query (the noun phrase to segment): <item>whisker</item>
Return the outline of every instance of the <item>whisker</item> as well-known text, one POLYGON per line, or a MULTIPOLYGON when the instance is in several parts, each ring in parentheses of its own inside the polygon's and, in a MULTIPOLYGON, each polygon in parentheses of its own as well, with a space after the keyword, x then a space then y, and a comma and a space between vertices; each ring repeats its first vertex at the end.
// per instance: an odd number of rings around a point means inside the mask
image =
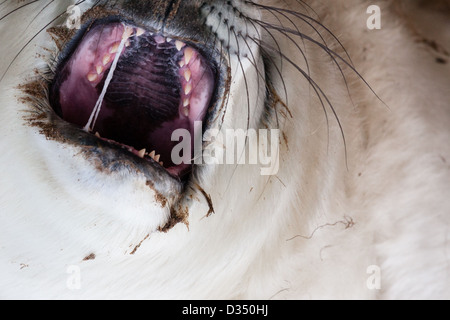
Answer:
MULTIPOLYGON (((379 100, 384 104, 387 106, 384 102, 365 79, 357 70, 353 65, 333 50, 323 44, 304 34, 302 34, 305 39, 318 46, 323 49, 327 53, 332 55, 342 62, 354 72, 365 84, 369 89, 375 96, 379 100)), ((287 32, 294 35, 300 36, 295 30, 289 29, 283 29, 277 26, 268 24, 264 22, 260 22, 262 23, 268 26, 268 27, 281 32, 287 32)))
POLYGON ((16 8, 12 10, 8 13, 5 15, 1 17, 0 16, 0 21, 1 21, 5 18, 14 13, 29 5, 30 5, 39 1, 40 0, 33 0, 33 1, 20 6, 21 7, 16 8))
MULTIPOLYGON (((284 90, 285 94, 285 99, 287 105, 288 103, 289 98, 288 100, 287 88, 283 77, 281 72, 282 68, 282 62, 283 60, 281 54, 280 56, 280 67, 278 68, 275 63, 273 63, 277 70, 283 83, 284 90)), ((272 32, 263 26, 262 27, 269 35, 273 40, 279 51, 280 52, 281 52, 281 48, 278 42, 272 32)), ((250 22, 257 31, 258 29, 255 25, 255 22, 251 19, 247 21, 250 22)), ((258 37, 261 38, 262 38, 260 32, 258 31, 258 37)))
MULTIPOLYGON (((353 100, 351 96, 349 86, 345 75, 341 67, 334 56, 327 50, 325 50, 332 60, 337 67, 339 71, 343 78, 348 94, 353 105, 354 105, 353 100)), ((282 34, 287 37, 288 37, 284 30, 290 30, 285 28, 282 24, 276 28, 272 25, 261 21, 258 21, 247 16, 243 16, 246 18, 258 24, 265 29, 273 27, 273 28, 278 30, 282 34)), ((304 35, 293 22, 292 20, 288 18, 285 14, 279 12, 278 8, 274 8, 269 9, 265 8, 267 10, 273 15, 276 16, 272 10, 272 9, 276 11, 277 13, 281 14, 291 21, 297 31, 297 34, 294 34, 301 38, 304 44, 304 35)), ((325 40, 318 30, 312 24, 305 20, 302 20, 305 22, 313 29, 320 38, 324 44, 327 49, 328 46, 325 40)), ((299 50, 303 56, 307 65, 308 70, 308 74, 310 74, 310 70, 308 61, 303 51, 296 42, 296 41, 289 37, 289 38, 299 50)))
MULTIPOLYGON (((65 11, 60 14, 59 14, 42 28, 29 40, 26 43, 19 51, 15 56, 12 61, 11 61, 3 74, 0 79, 0 82, 2 82, 4 78, 10 69, 13 64, 22 53, 33 41, 35 39, 45 30, 56 21, 63 16, 63 15, 67 13, 65 11)), ((81 0, 76 3, 76 5, 79 5, 85 2, 87 0, 81 0)), ((24 8, 26 5, 24 5, 13 11, 15 12, 19 9, 24 8)), ((27 5, 32 3, 38 1, 36 0, 32 2, 27 4, 27 5)), ((1 17, 0 21, 3 19, 1 17)), ((8 13, 11 14, 12 12, 8 13)))
POLYGON ((42 12, 54 2, 54 0, 52 0, 44 6, 35 16, 27 26, 26 31, 30 26, 37 18, 42 12))
POLYGON ((268 6, 263 5, 255 3, 249 0, 246 0, 246 2, 252 5, 263 8, 267 10, 273 10, 290 14, 300 19, 312 27, 315 32, 323 39, 320 33, 316 28, 312 26, 312 25, 309 21, 317 25, 328 33, 338 44, 344 51, 346 55, 349 60, 351 65, 353 65, 351 58, 342 42, 335 36, 333 32, 319 21, 311 17, 300 12, 295 11, 286 9, 268 6))
MULTIPOLYGON (((282 54, 284 59, 292 66, 303 75, 303 76, 312 86, 323 107, 325 107, 325 103, 328 105, 334 116, 340 129, 344 145, 346 161, 348 164, 347 158, 348 160, 347 151, 347 144, 344 131, 343 126, 337 114, 336 110, 328 97, 318 84, 300 67, 292 60, 284 54, 282 54), (326 101, 324 102, 321 97, 326 101)), ((277 50, 268 44, 261 41, 262 40, 254 39, 257 41, 264 47, 272 51, 277 50)))
MULTIPOLYGON (((341 75, 345 85, 349 97, 353 105, 354 105, 354 103, 350 92, 350 88, 347 79, 341 66, 338 62, 334 55, 327 51, 326 51, 328 55, 332 60, 332 61, 337 68, 341 75)), ((310 74, 310 70, 309 65, 307 61, 307 59, 303 52, 298 45, 294 39, 286 34, 283 30, 279 32, 283 34, 290 39, 303 55, 307 65, 308 70, 308 74, 310 74)), ((301 38, 303 42, 304 41, 303 34, 297 28, 298 34, 301 38)))

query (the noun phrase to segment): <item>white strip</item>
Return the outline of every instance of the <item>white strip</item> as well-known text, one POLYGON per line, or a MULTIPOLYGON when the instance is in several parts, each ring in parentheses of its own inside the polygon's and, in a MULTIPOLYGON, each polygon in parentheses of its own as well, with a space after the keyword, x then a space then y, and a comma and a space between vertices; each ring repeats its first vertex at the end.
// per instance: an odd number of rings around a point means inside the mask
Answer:
POLYGON ((113 77, 115 70, 117 67, 118 61, 128 39, 127 32, 127 28, 124 24, 124 28, 125 27, 121 42, 119 46, 118 51, 113 62, 107 77, 101 94, 95 106, 88 122, 83 130, 87 132, 91 132, 94 130, 103 102, 105 96, 108 88, 113 77))

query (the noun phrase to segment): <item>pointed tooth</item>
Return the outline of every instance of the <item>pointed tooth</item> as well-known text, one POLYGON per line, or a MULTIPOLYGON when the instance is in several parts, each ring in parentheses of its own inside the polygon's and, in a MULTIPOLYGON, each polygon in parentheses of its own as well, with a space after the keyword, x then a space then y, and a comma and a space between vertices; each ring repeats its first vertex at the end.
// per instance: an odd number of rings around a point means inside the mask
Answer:
POLYGON ((164 166, 164 163, 163 162, 159 162, 160 165, 163 166, 164 166))
POLYGON ((189 95, 191 93, 192 89, 192 85, 193 84, 189 83, 185 86, 184 91, 186 95, 189 95))
POLYGON ((156 154, 156 151, 152 151, 149 155, 150 158, 154 159, 156 154))
POLYGON ((141 28, 137 28, 136 32, 136 36, 139 37, 145 33, 146 32, 145 30, 141 28))
POLYGON ((101 138, 101 136, 98 131, 97 133, 96 131, 95 135, 97 138, 101 138))
POLYGON ((190 99, 189 98, 185 98, 183 102, 183 106, 186 107, 190 105, 190 99))
POLYGON ((144 157, 146 153, 146 149, 145 148, 143 149, 140 151, 139 151, 138 155, 140 158, 144 158, 144 157))
POLYGON ((172 42, 173 39, 169 37, 167 37, 166 40, 168 43, 172 42))
POLYGON ((190 62, 194 54, 194 50, 191 48, 189 47, 185 49, 184 54, 186 65, 190 62))
POLYGON ((179 65, 182 69, 186 64, 184 59, 183 59, 179 62, 179 65))
POLYGON ((91 82, 95 82, 98 78, 98 74, 96 73, 90 73, 87 75, 87 79, 91 82))
POLYGON ((120 43, 119 42, 115 43, 110 49, 109 51, 112 55, 113 54, 117 53, 120 45, 120 43))
POLYGON ((189 82, 191 78, 192 74, 191 70, 190 69, 186 69, 184 73, 184 77, 187 82, 189 82))
POLYGON ((108 54, 107 54, 103 57, 102 62, 105 67, 111 60, 111 56, 108 54))
POLYGON ((104 70, 103 66, 99 65, 100 66, 96 66, 96 70, 98 75, 100 75, 103 71, 104 70))
POLYGON ((156 155, 154 158, 155 161, 158 162, 159 162, 161 156, 160 155, 156 155))
POLYGON ((181 50, 185 45, 186 47, 186 44, 178 40, 175 42, 176 47, 178 51, 182 51, 181 50))
POLYGON ((125 44, 125 47, 129 47, 131 44, 130 40, 127 40, 125 44))
POLYGON ((189 108, 185 107, 184 107, 182 111, 183 111, 183 115, 186 117, 189 117, 189 108))
POLYGON ((127 39, 131 37, 131 36, 134 32, 134 28, 133 28, 129 26, 125 26, 125 28, 124 32, 122 36, 122 39, 127 39))

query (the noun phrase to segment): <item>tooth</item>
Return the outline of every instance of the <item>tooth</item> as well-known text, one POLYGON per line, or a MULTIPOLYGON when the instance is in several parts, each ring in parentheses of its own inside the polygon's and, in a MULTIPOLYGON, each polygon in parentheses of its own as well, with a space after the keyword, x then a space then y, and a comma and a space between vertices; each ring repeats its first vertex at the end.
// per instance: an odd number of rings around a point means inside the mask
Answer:
POLYGON ((137 28, 136 32, 136 36, 139 37, 145 33, 146 32, 145 30, 141 28, 137 28))
POLYGON ((96 65, 96 70, 98 75, 100 75, 103 71, 104 70, 103 66, 99 66, 101 65, 97 66, 96 65))
POLYGON ((184 98, 183 106, 186 107, 190 105, 190 100, 191 99, 187 98, 185 100, 184 98))
POLYGON ((155 159, 156 151, 152 151, 149 155, 150 158, 155 159))
POLYGON ((166 41, 169 43, 172 42, 173 39, 168 37, 167 39, 166 37, 166 41))
POLYGON ((155 161, 158 162, 159 162, 160 158, 160 155, 156 155, 154 158, 155 161))
POLYGON ((129 47, 131 45, 130 40, 127 40, 125 44, 126 47, 129 47))
POLYGON ((163 162, 159 162, 160 165, 163 166, 164 166, 164 163, 163 162))
POLYGON ((194 54, 194 50, 191 48, 189 47, 185 49, 184 54, 186 65, 190 62, 194 54))
POLYGON ((143 149, 140 151, 139 151, 138 155, 140 158, 144 158, 144 157, 146 153, 146 149, 145 148, 143 149))
POLYGON ((105 67, 111 60, 111 56, 108 54, 106 54, 103 58, 102 62, 105 67))
POLYGON ((116 43, 110 48, 109 52, 112 54, 113 54, 117 53, 120 45, 120 43, 116 43))
POLYGON ((184 77, 187 82, 189 82, 191 78, 192 74, 193 73, 189 70, 191 69, 186 69, 184 73, 184 77))
POLYGON ((184 67, 186 63, 185 64, 185 60, 181 60, 179 63, 179 65, 182 69, 184 67))
POLYGON ((183 114, 185 117, 189 117, 189 108, 185 107, 183 109, 183 114))
POLYGON ((130 38, 134 31, 135 30, 131 27, 127 26, 125 26, 125 29, 123 34, 122 39, 126 39, 130 38))
POLYGON ((185 86, 184 90, 186 95, 189 95, 191 93, 192 89, 192 85, 193 84, 189 83, 185 86))
POLYGON ((97 133, 96 131, 95 135, 97 138, 101 138, 101 137, 98 131, 97 133))
POLYGON ((178 40, 175 42, 176 47, 178 51, 182 51, 181 50, 185 45, 186 47, 186 44, 178 40))
POLYGON ((98 75, 95 73, 90 73, 87 75, 87 79, 91 82, 92 82, 96 81, 98 79, 98 75))

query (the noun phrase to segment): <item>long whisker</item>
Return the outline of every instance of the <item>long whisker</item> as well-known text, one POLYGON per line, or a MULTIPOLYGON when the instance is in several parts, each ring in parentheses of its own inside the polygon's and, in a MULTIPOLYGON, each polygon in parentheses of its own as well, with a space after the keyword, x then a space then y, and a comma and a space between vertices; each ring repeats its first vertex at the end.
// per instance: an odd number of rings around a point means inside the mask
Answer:
POLYGON ((338 44, 344 51, 346 55, 349 60, 351 65, 353 65, 351 58, 347 51, 345 47, 332 31, 320 22, 313 18, 300 12, 295 11, 286 9, 268 6, 256 3, 252 1, 248 0, 246 2, 250 4, 255 6, 260 7, 266 10, 274 10, 280 12, 284 12, 292 15, 300 19, 305 22, 320 36, 320 32, 314 27, 310 24, 313 23, 317 25, 328 33, 338 44))
MULTIPOLYGON (((45 30, 56 21, 62 17, 62 16, 67 13, 65 11, 59 14, 42 28, 29 40, 26 43, 19 51, 12 60, 9 64, 5 71, 2 75, 0 79, 0 82, 2 82, 5 76, 8 72, 13 64, 22 53, 33 41, 35 39, 45 30)), ((81 0, 76 3, 76 5, 79 5, 85 2, 87 0, 81 0)), ((24 5, 15 10, 13 10, 14 12, 18 10, 19 9, 23 8, 27 5, 24 5)), ((35 2, 37 1, 32 1, 35 2)), ((11 11, 10 14, 12 13, 11 11)))
MULTIPOLYGON (((325 107, 325 103, 328 105, 335 117, 341 132, 342 137, 344 145, 345 152, 346 158, 346 164, 347 162, 347 144, 343 126, 337 114, 336 110, 331 102, 329 98, 317 83, 300 67, 292 60, 284 54, 282 54, 284 59, 292 66, 303 75, 303 76, 312 86, 323 107, 325 107), (322 98, 326 101, 324 102, 322 99, 322 98)), ((276 49, 270 45, 258 39, 252 39, 255 41, 260 43, 260 45, 271 51, 276 51, 276 49)))
POLYGON ((5 15, 1 17, 0 16, 0 21, 2 21, 2 20, 10 15, 15 13, 16 12, 20 11, 21 9, 39 1, 40 0, 35 0, 31 2, 30 2, 20 6, 21 7, 16 8, 12 10, 8 13, 5 15))

